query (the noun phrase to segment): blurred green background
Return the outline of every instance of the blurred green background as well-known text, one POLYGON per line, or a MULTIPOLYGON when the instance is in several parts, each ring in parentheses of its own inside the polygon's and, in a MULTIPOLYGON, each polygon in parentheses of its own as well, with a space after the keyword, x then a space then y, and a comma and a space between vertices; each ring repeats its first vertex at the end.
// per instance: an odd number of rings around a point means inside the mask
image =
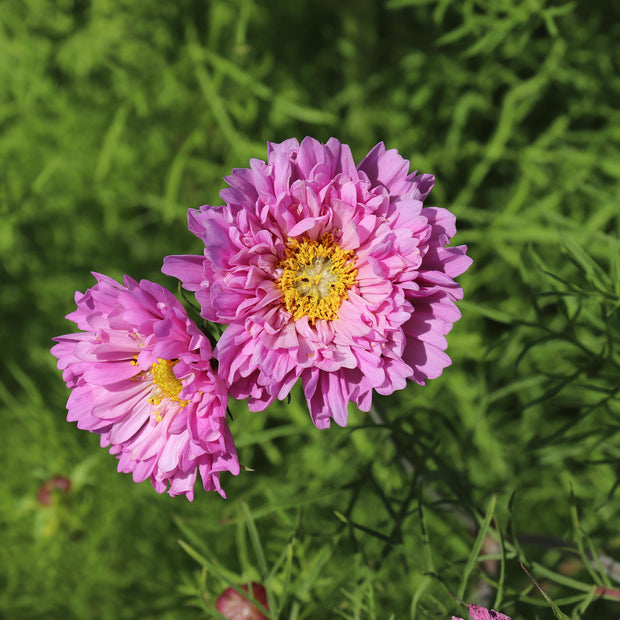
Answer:
POLYGON ((0 418, 6 442, 0 452, 0 616, 4 618, 209 618, 217 595, 231 582, 260 581, 268 587, 273 618, 446 618, 468 612, 452 595, 499 609, 515 618, 617 618, 620 614, 618 517, 620 282, 620 5, 615 1, 477 0, 179 0, 172 2, 113 0, 4 0, 0 5, 0 304, 3 356, 0 372, 0 418), (460 280, 464 288, 463 316, 449 338, 453 366, 425 388, 417 386, 374 402, 386 424, 380 429, 367 415, 352 411, 348 429, 315 430, 299 393, 263 414, 249 414, 244 403, 231 403, 241 462, 255 470, 222 481, 230 499, 198 492, 194 503, 163 495, 116 472, 116 460, 98 447, 98 439, 65 422, 67 393, 49 351, 51 337, 73 330, 63 316, 74 309, 73 294, 94 285, 90 271, 152 279, 174 289, 176 283, 159 272, 165 254, 201 253, 200 242, 186 231, 186 208, 216 203, 229 169, 266 156, 265 142, 308 135, 350 143, 357 161, 380 139, 438 179, 427 203, 450 208, 458 217, 457 243, 468 243, 475 264, 460 280), (521 567, 520 561, 557 607, 553 609, 521 567))

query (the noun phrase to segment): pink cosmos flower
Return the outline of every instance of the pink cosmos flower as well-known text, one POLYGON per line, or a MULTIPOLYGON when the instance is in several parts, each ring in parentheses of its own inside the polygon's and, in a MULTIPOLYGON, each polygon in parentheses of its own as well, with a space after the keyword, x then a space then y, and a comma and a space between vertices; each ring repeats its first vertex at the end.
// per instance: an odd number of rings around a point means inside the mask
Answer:
POLYGON ((309 137, 300 143, 294 138, 279 144, 268 143, 268 161, 251 160, 249 169, 235 169, 226 180, 230 186, 219 194, 227 205, 189 210, 189 229, 205 243, 204 256, 166 256, 162 272, 179 278, 186 289, 195 292, 203 318, 228 325, 215 350, 220 371, 235 398, 248 398, 250 410, 262 410, 276 399, 284 399, 300 377, 312 418, 318 428, 328 428, 332 418, 341 426, 348 424, 347 403, 353 401, 363 412, 370 409, 373 390, 385 395, 405 387, 408 378, 422 385, 428 379, 437 378, 450 361, 445 337, 460 314, 454 302, 462 297, 462 288, 453 280, 471 265, 464 246, 446 247, 455 232, 455 217, 446 209, 422 206, 435 181, 433 175, 409 173, 409 162, 380 143, 356 166, 348 146, 332 138, 324 145, 309 137))
MULTIPOLYGON (((469 613, 472 620, 512 620, 511 618, 504 614, 491 609, 488 609, 477 605, 471 604, 468 608, 469 613)), ((453 616, 451 620, 464 620, 464 619, 453 616)))
POLYGON ((125 275, 124 286, 104 275, 94 273, 97 283, 83 294, 76 292, 77 310, 66 316, 83 331, 54 338, 57 343, 51 350, 71 392, 67 404, 69 421, 77 421, 77 427, 100 434, 102 447, 110 446, 110 452, 119 459, 118 471, 133 474, 134 482, 141 482, 149 477, 157 493, 167 492, 172 496, 184 494, 192 501, 196 476, 199 471, 206 490, 216 490, 225 497, 219 481, 220 472, 240 473, 234 444, 226 422, 227 390, 211 367, 212 349, 206 337, 188 317, 182 305, 171 293, 159 285, 145 280, 138 283, 125 275))

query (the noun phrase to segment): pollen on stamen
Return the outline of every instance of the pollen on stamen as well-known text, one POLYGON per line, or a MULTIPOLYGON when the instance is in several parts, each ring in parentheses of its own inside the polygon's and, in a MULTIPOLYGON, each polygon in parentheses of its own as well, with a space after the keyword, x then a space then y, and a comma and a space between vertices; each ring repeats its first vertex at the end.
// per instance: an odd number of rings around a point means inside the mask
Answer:
POLYGON ((283 294, 283 303, 295 321, 306 315, 310 323, 314 324, 317 319, 335 320, 343 300, 347 299, 349 289, 355 284, 357 273, 355 266, 355 253, 350 250, 344 250, 335 242, 332 234, 326 233, 317 241, 306 238, 288 240, 285 256, 277 265, 283 270, 276 284, 283 294))
MULTIPOLYGON (((181 407, 185 407, 190 402, 179 399, 179 395, 183 387, 182 382, 174 374, 173 369, 179 360, 170 360, 158 359, 157 362, 153 363, 150 370, 154 388, 151 397, 147 400, 156 407, 166 400, 176 403, 181 407)), ((161 409, 154 412, 156 417, 157 423, 161 421, 166 413, 161 409)))

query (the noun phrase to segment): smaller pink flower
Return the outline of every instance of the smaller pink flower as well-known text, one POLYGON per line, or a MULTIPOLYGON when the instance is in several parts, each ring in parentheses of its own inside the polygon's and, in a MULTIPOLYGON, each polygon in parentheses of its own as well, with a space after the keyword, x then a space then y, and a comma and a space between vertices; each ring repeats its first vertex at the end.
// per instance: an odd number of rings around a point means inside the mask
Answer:
MULTIPOLYGON (((216 602, 216 609, 229 620, 267 620, 267 617, 247 598, 231 587, 229 587, 219 596, 216 602)), ((252 597, 261 604, 265 609, 269 609, 267 601, 267 594, 265 588, 260 584, 252 582, 252 597)), ((244 585, 241 587, 248 593, 248 587, 244 585)))
MULTIPOLYGON (((478 605, 470 604, 468 609, 470 617, 474 620, 512 620, 511 618, 504 614, 491 609, 491 610, 478 605)), ((452 616, 452 620, 464 620, 464 619, 452 616)))
POLYGON ((239 467, 235 446, 226 422, 227 390, 211 367, 212 349, 206 337, 188 317, 183 307, 174 295, 159 285, 145 280, 137 282, 125 275, 124 286, 104 275, 94 274, 98 283, 83 294, 76 292, 77 310, 66 316, 83 331, 54 338, 57 343, 50 349, 63 373, 63 379, 72 391, 67 402, 68 421, 77 421, 78 427, 99 434, 102 447, 110 446, 110 453, 119 459, 118 471, 132 474, 136 483, 148 478, 157 492, 167 491, 172 496, 184 494, 192 501, 196 476, 200 473, 205 490, 216 490, 225 498, 219 479, 222 470, 238 475, 239 467))

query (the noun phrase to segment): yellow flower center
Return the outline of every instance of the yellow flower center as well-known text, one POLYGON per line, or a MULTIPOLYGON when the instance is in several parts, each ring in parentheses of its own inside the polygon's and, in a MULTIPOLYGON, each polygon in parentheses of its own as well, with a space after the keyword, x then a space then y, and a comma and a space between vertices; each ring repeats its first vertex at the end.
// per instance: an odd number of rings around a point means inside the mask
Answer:
MULTIPOLYGON (((165 399, 179 403, 181 407, 185 407, 190 401, 184 401, 179 398, 179 394, 182 389, 182 382, 174 374, 173 369, 179 360, 170 360, 158 359, 151 367, 151 373, 154 389, 151 397, 148 399, 150 404, 158 405, 165 399)), ((155 413, 158 423, 163 418, 164 412, 159 411, 155 413)))
POLYGON ((324 233, 318 242, 307 238, 299 240, 289 238, 284 258, 278 264, 284 271, 276 283, 283 293, 285 307, 295 321, 306 315, 311 324, 320 319, 335 320, 342 301, 347 298, 347 291, 354 285, 357 272, 354 262, 355 254, 350 250, 343 250, 334 240, 332 234, 324 233))

